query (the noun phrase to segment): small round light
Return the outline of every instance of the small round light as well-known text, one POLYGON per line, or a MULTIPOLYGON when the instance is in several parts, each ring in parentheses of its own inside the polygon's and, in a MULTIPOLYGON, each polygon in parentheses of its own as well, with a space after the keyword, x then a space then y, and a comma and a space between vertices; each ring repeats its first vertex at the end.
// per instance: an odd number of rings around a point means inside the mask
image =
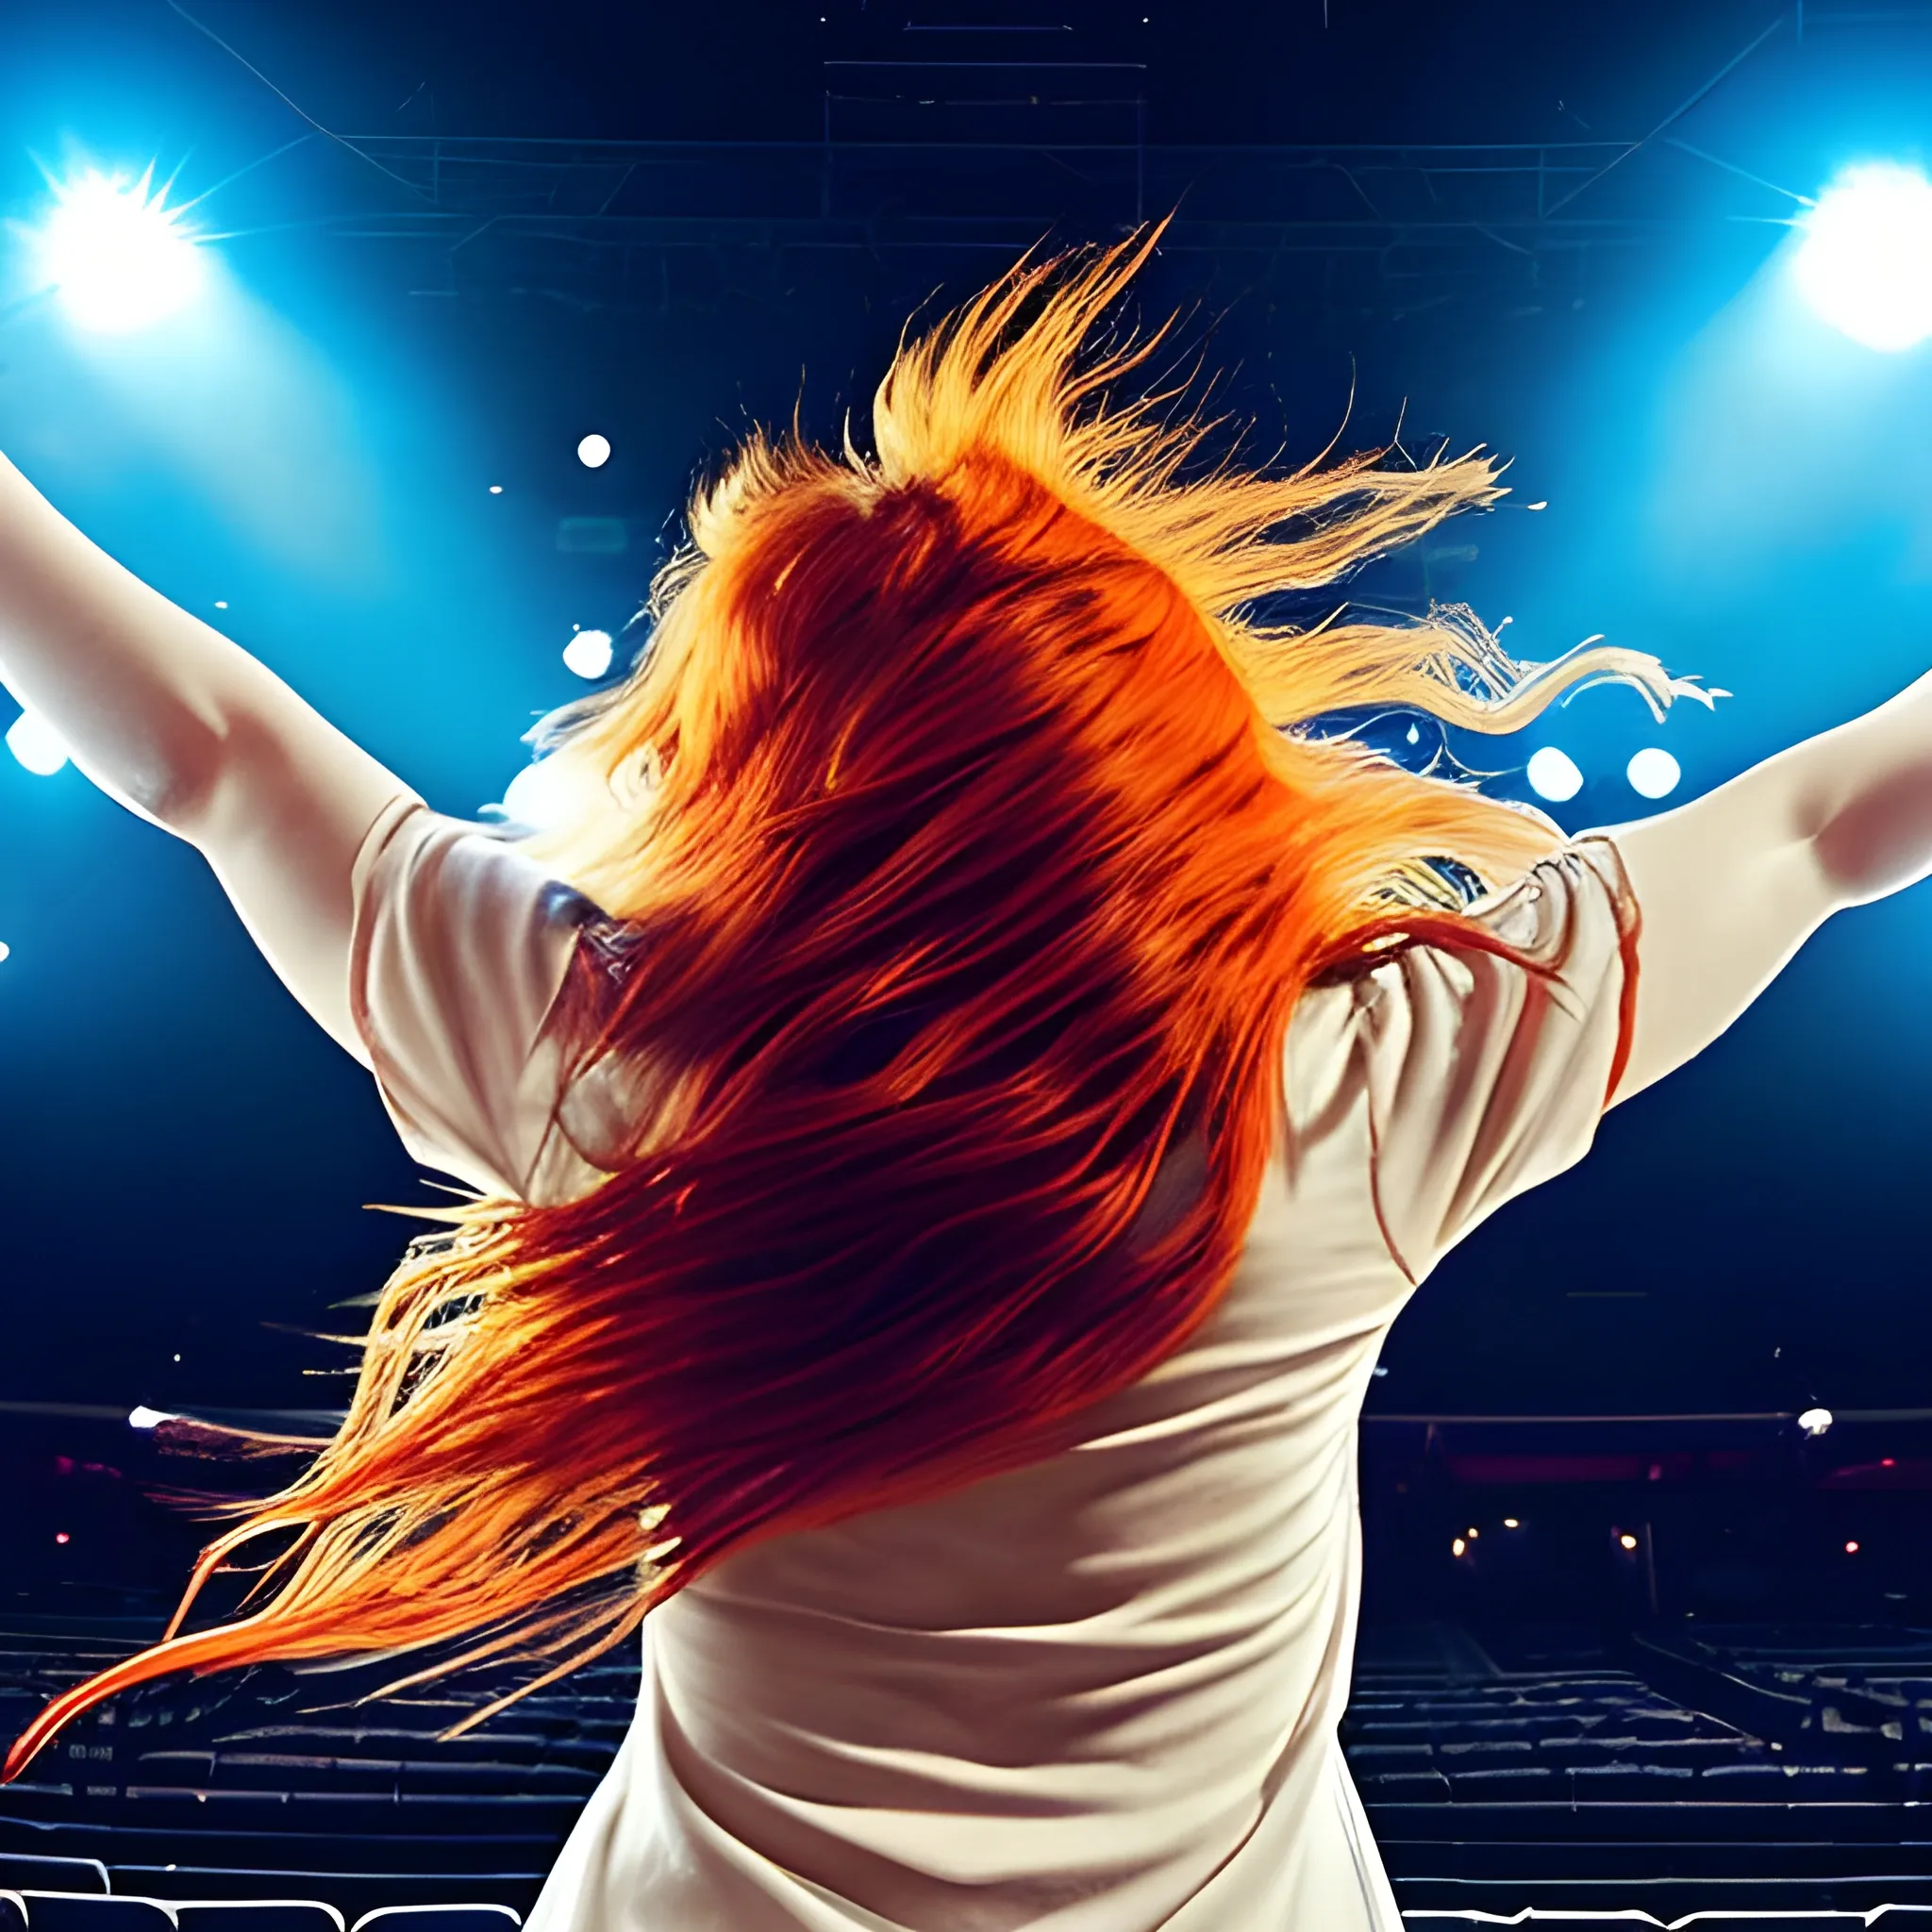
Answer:
POLYGON ((128 1425, 137 1430, 152 1430, 163 1422, 175 1420, 169 1412, 160 1411, 145 1405, 137 1405, 129 1413, 127 1419, 128 1425))
POLYGON ((1618 1540, 1620 1547, 1627 1553, 1636 1551, 1639 1546, 1639 1539, 1631 1533, 1624 1532, 1619 1535, 1618 1540))
POLYGON ((54 1540, 58 1545, 67 1545, 71 1541, 70 1533, 63 1530, 56 1533, 54 1540))
POLYGON ((227 610, 230 607, 227 599, 216 599, 212 608, 218 610, 227 610))
POLYGON ((599 628, 577 631, 564 647, 561 657, 566 667, 582 679, 593 680, 604 676, 610 667, 613 652, 613 641, 609 633, 599 628))
POLYGON ((1858 1553, 1860 1546, 1857 1540, 1847 1541, 1844 1546, 1844 1550, 1847 1555, 1855 1555, 1858 1553))
POLYGON ((1458 1558, 1464 1556, 1467 1546, 1463 1538, 1457 1537, 1452 1540, 1451 1548, 1453 1557, 1458 1558))
POLYGON ((1813 1407, 1801 1413, 1797 1419, 1798 1427, 1808 1436, 1816 1438, 1824 1435, 1833 1426, 1834 1417, 1830 1410, 1823 1407, 1813 1407))
POLYGON ((1584 783, 1582 772, 1567 754, 1555 746, 1543 746, 1534 753, 1527 762, 1526 775, 1532 790, 1541 797, 1548 801, 1560 803, 1574 798, 1584 783))
POLYGON ((44 776, 55 774, 68 763, 69 754, 66 744, 48 724, 32 711, 24 710, 6 734, 6 745, 19 764, 30 773, 44 776))
POLYGON ((1520 1520, 1514 1517, 1503 1518, 1503 1527, 1513 1530, 1521 1526, 1520 1520))
POLYGON ((1675 789, 1681 778, 1681 769, 1677 760, 1671 753, 1658 747, 1646 747, 1634 754, 1626 765, 1626 778, 1632 789, 1646 799, 1661 799, 1675 789))
POLYGON ((504 491, 504 487, 500 484, 493 484, 489 487, 489 492, 492 495, 501 495, 504 491))
POLYGON ((599 469, 608 462, 612 453, 612 447, 608 438, 598 433, 591 433, 582 438, 576 447, 577 458, 586 468, 599 469))

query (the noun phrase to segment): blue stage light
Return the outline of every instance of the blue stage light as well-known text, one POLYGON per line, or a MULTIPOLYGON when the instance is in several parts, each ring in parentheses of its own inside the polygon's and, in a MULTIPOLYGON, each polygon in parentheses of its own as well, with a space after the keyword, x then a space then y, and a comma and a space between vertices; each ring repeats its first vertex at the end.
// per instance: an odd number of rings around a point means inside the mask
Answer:
POLYGON ((1893 163, 1870 163, 1847 169, 1826 189, 1801 223, 1804 238, 1792 263, 1797 285, 1819 314, 1856 341, 1878 351, 1901 352, 1932 336, 1932 184, 1919 169, 1893 163))
POLYGON ((56 206, 37 236, 42 270, 72 320, 88 330, 109 334, 131 333, 178 311, 200 291, 204 264, 192 232, 182 225, 182 211, 165 206, 166 187, 155 188, 152 166, 137 178, 92 170, 52 183, 56 206))
POLYGON ((1553 746, 1544 746, 1536 751, 1527 761, 1526 775, 1531 788, 1540 797, 1552 802, 1564 802, 1575 796, 1583 785, 1583 774, 1573 759, 1561 750, 1553 746))
POLYGON ((50 725, 33 712, 24 710, 6 734, 6 744, 15 759, 26 770, 38 775, 52 775, 67 765, 69 755, 66 745, 50 725))

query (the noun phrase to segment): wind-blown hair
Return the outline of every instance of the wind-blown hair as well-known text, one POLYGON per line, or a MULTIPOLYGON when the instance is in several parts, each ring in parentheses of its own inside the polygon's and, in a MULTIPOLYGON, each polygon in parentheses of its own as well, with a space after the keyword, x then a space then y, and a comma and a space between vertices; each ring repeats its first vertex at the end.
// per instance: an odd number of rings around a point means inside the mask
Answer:
POLYGON ((1201 424, 1173 396, 1112 399, 1150 344, 1086 345, 1153 239, 1069 260, 1026 263, 896 357, 874 400, 873 458, 756 436, 691 510, 691 543, 655 586, 650 645, 632 677, 564 717, 554 754, 582 809, 531 848, 608 914, 580 943, 558 1014, 575 1067, 617 1055, 640 1094, 635 1146, 595 1191, 570 1203, 465 1202, 407 1257, 377 1304, 347 1421, 303 1475, 213 1542, 188 1591, 264 1532, 292 1539, 241 1617, 151 1647, 55 1700, 13 1748, 9 1776, 71 1716, 166 1671, 441 1645, 462 1659, 538 1655, 544 1682, 629 1633, 648 1610, 754 1540, 926 1495, 1048 1453, 1081 1409, 1145 1374, 1203 1323, 1228 1281, 1284 1119, 1284 1034, 1311 977, 1405 941, 1490 942, 1460 912, 1441 861, 1507 882, 1557 841, 1550 822, 1310 727, 1339 711, 1406 707, 1486 732, 1513 729, 1578 680, 1613 675, 1666 705, 1676 688, 1650 658, 1598 647, 1539 669, 1516 664, 1468 613, 1291 626, 1256 616, 1277 592, 1312 591, 1501 492, 1487 457, 1390 466, 1366 456, 1271 475, 1207 461, 1201 424))

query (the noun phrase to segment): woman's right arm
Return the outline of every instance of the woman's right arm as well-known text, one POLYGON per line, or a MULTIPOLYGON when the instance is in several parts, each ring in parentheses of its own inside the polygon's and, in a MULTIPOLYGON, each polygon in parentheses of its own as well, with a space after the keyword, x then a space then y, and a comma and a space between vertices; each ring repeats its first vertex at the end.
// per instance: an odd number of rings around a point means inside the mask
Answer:
POLYGON ((1932 675, 1867 715, 1780 753, 1689 805, 1608 832, 1625 865, 1641 914, 1637 1003, 1632 1051, 1614 1098, 1624 1099, 1691 1058, 1729 1026, 1819 925, 1835 911, 1888 895, 1932 873, 1932 675))
POLYGON ((81 772, 124 806, 196 846, 209 861, 254 939, 290 989, 341 1045, 366 1060, 350 1014, 348 993, 352 866, 367 833, 390 802, 412 795, 398 778, 326 722, 256 658, 117 565, 44 500, 9 462, 0 457, 0 681, 61 736, 81 772))

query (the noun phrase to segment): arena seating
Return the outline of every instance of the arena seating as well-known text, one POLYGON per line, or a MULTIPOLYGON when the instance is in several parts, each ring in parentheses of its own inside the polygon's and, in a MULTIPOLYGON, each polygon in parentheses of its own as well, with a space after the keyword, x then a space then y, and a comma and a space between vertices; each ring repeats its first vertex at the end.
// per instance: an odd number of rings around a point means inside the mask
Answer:
MULTIPOLYGON (((76 1723, 16 1784, 0 1790, 0 1932, 11 1912, 41 1932, 159 1932, 163 1916, 184 1932, 502 1932, 528 1908, 570 1825, 621 1743, 636 1695, 636 1669, 628 1660, 591 1666, 458 1740, 439 1736, 491 1691, 483 1682, 366 1702, 383 1674, 262 1670, 145 1688, 76 1723)), ((14 1618, 0 1626, 0 1728, 11 1735, 57 1690, 134 1647, 153 1632, 137 1624, 14 1618)))
POLYGON ((1690 1624, 1613 1643, 1534 1631, 1496 1641, 1494 1656, 1453 1629, 1367 1636, 1343 1741, 1407 1917, 1417 1924, 1577 1923, 1669 1925, 1932 1924, 1932 1850, 1917 1819, 1931 1785, 1932 1670, 1911 1633, 1695 1629, 1690 1624))
MULTIPOLYGON (((1416 1927, 1555 1924, 1689 1928, 1932 1927, 1932 1840, 1917 1822, 1932 1790, 1932 1641, 1898 1631, 1683 1625, 1616 1640, 1534 1629, 1475 1640, 1449 1624, 1366 1632, 1343 1740, 1408 1923, 1416 1927)), ((491 1690, 474 1681, 370 1702, 379 1673, 268 1669, 149 1687, 78 1723, 17 1785, 0 1790, 0 1932, 514 1932, 572 1822, 621 1743, 636 1693, 629 1659, 596 1664, 454 1740, 440 1735, 491 1690)), ((0 1727, 13 1733, 50 1695, 152 1634, 135 1621, 13 1618, 0 1624, 0 1727)))

